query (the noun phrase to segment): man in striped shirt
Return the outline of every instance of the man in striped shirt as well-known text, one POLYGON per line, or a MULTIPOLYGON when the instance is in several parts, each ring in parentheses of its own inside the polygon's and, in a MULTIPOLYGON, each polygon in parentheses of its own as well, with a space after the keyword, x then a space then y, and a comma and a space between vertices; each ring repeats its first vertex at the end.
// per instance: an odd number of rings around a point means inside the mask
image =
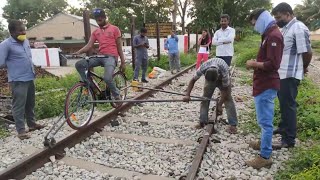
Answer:
POLYGON ((309 64, 312 58, 312 54, 310 40, 309 38, 310 34, 309 30, 302 22, 297 20, 294 16, 292 9, 290 5, 286 3, 281 3, 275 7, 272 12, 276 20, 279 27, 283 29, 281 31, 284 38, 284 47, 282 59, 279 71, 280 79, 280 90, 278 93, 278 97, 280 104, 281 120, 278 126, 278 129, 274 131, 274 134, 281 134, 282 138, 281 143, 277 145, 275 143, 274 147, 278 148, 285 147, 293 147, 295 144, 295 140, 297 132, 296 123, 297 125, 296 110, 297 104, 295 99, 298 93, 298 88, 299 84, 307 70, 309 64))
MULTIPOLYGON (((183 98, 185 102, 190 102, 190 95, 196 81, 203 75, 205 76, 205 83, 204 87, 203 96, 204 97, 211 99, 215 89, 217 86, 221 92, 221 98, 217 104, 218 114, 222 114, 222 104, 225 104, 229 126, 227 130, 230 134, 234 134, 238 132, 236 127, 238 123, 236 110, 234 102, 231 95, 231 80, 229 74, 229 67, 223 59, 219 58, 212 58, 201 65, 197 71, 194 77, 190 80, 185 97, 183 98)), ((205 126, 208 122, 209 101, 202 101, 200 109, 200 123, 195 128, 201 128, 205 126)))

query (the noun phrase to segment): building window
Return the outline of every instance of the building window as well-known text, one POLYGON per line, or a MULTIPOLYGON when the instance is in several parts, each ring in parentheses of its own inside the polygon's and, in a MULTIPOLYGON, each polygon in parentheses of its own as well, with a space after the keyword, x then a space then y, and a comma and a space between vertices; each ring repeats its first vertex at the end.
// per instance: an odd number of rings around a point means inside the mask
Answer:
POLYGON ((72 40, 72 37, 70 36, 71 37, 67 36, 69 37, 64 37, 65 40, 72 40))
POLYGON ((46 37, 45 40, 53 40, 55 38, 51 37, 46 37))
POLYGON ((29 40, 34 41, 36 40, 36 37, 32 37, 28 38, 29 40))

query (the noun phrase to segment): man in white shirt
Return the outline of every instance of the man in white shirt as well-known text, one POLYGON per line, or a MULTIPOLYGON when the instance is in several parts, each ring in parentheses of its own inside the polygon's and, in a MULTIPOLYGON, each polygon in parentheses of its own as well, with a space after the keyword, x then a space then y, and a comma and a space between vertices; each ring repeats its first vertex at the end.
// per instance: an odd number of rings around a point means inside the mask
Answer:
POLYGON ((230 18, 228 14, 224 14, 220 16, 220 22, 221 28, 215 32, 213 39, 213 45, 217 46, 216 49, 216 57, 223 59, 228 65, 229 67, 234 53, 234 49, 233 44, 235 36, 235 29, 230 27, 229 26, 230 18))

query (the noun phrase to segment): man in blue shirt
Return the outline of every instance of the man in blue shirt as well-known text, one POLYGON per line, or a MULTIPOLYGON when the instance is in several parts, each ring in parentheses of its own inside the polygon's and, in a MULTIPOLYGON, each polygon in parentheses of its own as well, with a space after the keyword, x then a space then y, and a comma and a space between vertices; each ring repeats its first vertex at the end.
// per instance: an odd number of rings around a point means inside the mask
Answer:
POLYGON ((145 28, 141 28, 140 33, 140 35, 135 36, 133 40, 133 46, 136 50, 135 70, 134 71, 134 80, 138 81, 139 72, 140 70, 140 66, 142 69, 142 75, 141 82, 145 83, 149 83, 148 82, 146 79, 146 75, 148 64, 148 54, 149 42, 147 36, 147 29, 145 28))
POLYGON ((178 73, 180 70, 180 60, 179 56, 178 43, 179 39, 178 38, 176 34, 175 36, 175 31, 173 31, 172 30, 171 35, 167 40, 165 44, 166 49, 168 49, 169 58, 169 62, 171 73, 174 74, 174 70, 177 70, 178 73))
POLYGON ((21 140, 30 138, 30 135, 26 133, 24 121, 25 117, 30 131, 32 131, 43 128, 45 126, 35 123, 34 106, 35 108, 35 86, 34 84, 35 74, 29 42, 26 38, 26 34, 25 27, 21 21, 15 20, 11 20, 9 23, 8 28, 11 35, 8 39, 4 40, 0 45, 0 67, 5 67, 8 71, 8 80, 12 93, 13 100, 12 105, 12 109, 13 117, 15 121, 16 129, 18 133, 18 136, 21 140))

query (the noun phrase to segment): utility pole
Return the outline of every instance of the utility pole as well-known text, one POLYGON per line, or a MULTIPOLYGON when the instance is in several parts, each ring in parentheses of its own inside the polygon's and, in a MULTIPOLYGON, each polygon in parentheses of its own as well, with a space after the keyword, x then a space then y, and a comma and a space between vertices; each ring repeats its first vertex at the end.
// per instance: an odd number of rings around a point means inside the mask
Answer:
POLYGON ((178 0, 174 0, 174 8, 172 12, 173 26, 173 30, 176 30, 176 21, 177 17, 176 19, 177 16, 178 0))
POLYGON ((133 41, 135 34, 134 35, 135 29, 135 16, 132 16, 131 19, 131 44, 132 60, 132 67, 134 71, 135 67, 135 48, 133 46, 133 41))
MULTIPOLYGON (((85 41, 86 45, 88 43, 90 38, 91 34, 90 22, 89 11, 85 10, 83 12, 83 21, 84 27, 85 41)), ((91 50, 85 54, 87 54, 87 56, 88 56, 92 54, 92 50, 91 50)))

